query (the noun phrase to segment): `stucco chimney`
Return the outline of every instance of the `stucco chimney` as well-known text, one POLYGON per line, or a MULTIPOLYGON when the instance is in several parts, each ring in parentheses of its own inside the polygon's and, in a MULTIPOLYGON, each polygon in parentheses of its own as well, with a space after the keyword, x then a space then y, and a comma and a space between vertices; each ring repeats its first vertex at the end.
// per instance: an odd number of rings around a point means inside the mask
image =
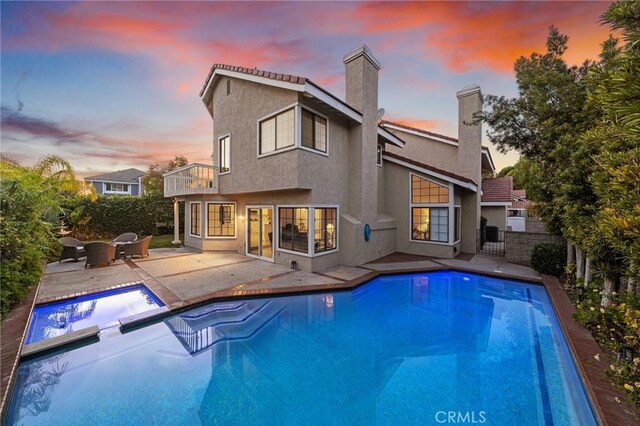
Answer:
POLYGON ((470 85, 457 92, 459 110, 458 115, 458 168, 462 175, 472 180, 477 186, 477 192, 463 191, 462 196, 462 213, 463 219, 462 224, 461 251, 467 253, 476 253, 476 233, 480 226, 481 179, 482 131, 481 123, 473 124, 474 119, 473 115, 482 110, 482 95, 479 85, 470 85))
POLYGON ((458 161, 460 169, 463 175, 473 180, 476 184, 480 185, 481 173, 481 151, 482 127, 480 122, 473 124, 474 119, 473 115, 482 110, 482 95, 479 85, 470 85, 457 92, 458 104, 458 139, 459 143, 458 152, 458 161))
POLYGON ((351 214, 364 223, 375 221, 377 214, 377 169, 376 165, 377 143, 378 78, 380 64, 368 47, 364 44, 344 56, 346 87, 346 102, 363 114, 362 125, 352 126, 350 133, 349 154, 350 173, 349 178, 349 209, 351 214))

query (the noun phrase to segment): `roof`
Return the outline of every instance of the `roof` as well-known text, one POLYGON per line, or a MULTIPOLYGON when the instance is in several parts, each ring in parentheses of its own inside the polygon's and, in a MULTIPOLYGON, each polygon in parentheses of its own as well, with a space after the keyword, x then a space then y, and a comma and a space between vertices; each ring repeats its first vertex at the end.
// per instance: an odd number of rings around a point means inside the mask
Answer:
POLYGON ((399 123, 386 120, 382 120, 380 125, 384 126, 385 125, 389 125, 397 127, 408 130, 414 131, 425 135, 443 139, 451 142, 458 143, 458 139, 451 137, 432 132, 422 129, 405 125, 399 123))
MULTIPOLYGON (((206 105, 205 96, 207 91, 214 77, 217 73, 234 77, 244 78, 261 83, 270 84, 287 89, 303 92, 310 94, 312 98, 316 98, 338 111, 355 120, 361 123, 363 114, 358 110, 309 79, 305 77, 273 72, 254 68, 249 68, 225 64, 216 63, 212 66, 200 92, 200 97, 206 105)), ((400 147, 404 146, 405 142, 397 136, 379 126, 377 132, 379 136, 400 147)))
POLYGON ((524 189, 512 190, 512 208, 519 209, 529 209, 536 203, 526 198, 526 192, 524 189))
POLYGON ((137 183, 138 178, 146 174, 146 172, 133 168, 117 171, 98 175, 86 177, 85 180, 90 181, 102 181, 125 182, 130 182, 137 183))
POLYGON ((430 165, 407 158, 385 150, 384 157, 389 157, 389 158, 398 160, 405 163, 421 168, 441 176, 445 177, 445 180, 449 180, 452 179, 461 182, 471 184, 477 187, 477 184, 472 180, 463 176, 455 174, 445 170, 439 169, 430 165))
POLYGON ((277 73, 258 69, 256 68, 249 68, 217 63, 212 66, 208 75, 200 92, 200 96, 202 97, 215 70, 218 69, 232 71, 254 76, 267 78, 279 81, 283 81, 298 84, 303 84, 308 81, 311 82, 306 77, 296 76, 288 74, 277 73))
POLYGON ((513 178, 510 176, 504 177, 487 179, 483 179, 481 184, 482 192, 481 202, 497 202, 512 203, 513 178))

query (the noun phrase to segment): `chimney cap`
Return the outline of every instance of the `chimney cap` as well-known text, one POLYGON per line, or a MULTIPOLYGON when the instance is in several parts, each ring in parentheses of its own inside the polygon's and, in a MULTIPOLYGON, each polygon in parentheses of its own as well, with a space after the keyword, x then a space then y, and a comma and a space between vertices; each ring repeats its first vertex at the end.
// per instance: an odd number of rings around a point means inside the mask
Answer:
POLYGON ((479 85, 475 84, 467 86, 466 86, 456 93, 457 98, 459 99, 463 97, 471 95, 476 93, 481 95, 481 90, 479 85))
POLYGON ((361 56, 363 56, 373 64, 378 71, 381 67, 380 62, 375 58, 371 50, 366 44, 362 44, 362 45, 354 49, 343 57, 343 62, 345 65, 361 56))

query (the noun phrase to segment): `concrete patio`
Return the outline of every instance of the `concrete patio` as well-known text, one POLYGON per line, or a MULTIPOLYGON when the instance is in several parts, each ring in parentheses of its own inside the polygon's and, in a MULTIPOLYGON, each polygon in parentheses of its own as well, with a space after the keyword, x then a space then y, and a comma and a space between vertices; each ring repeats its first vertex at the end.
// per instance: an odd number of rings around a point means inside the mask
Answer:
POLYGON ((341 265, 313 273, 295 270, 276 264, 231 252, 217 251, 200 252, 186 248, 171 249, 151 249, 149 257, 143 259, 117 260, 111 266, 85 269, 83 261, 69 261, 48 264, 35 303, 42 303, 73 295, 80 295, 115 287, 134 282, 145 282, 168 306, 181 305, 192 300, 213 297, 223 292, 227 294, 230 290, 293 289, 297 287, 324 286, 331 287, 359 279, 375 271, 390 271, 430 269, 445 266, 537 279, 540 275, 528 267, 506 263, 502 257, 477 255, 468 260, 456 259, 433 259, 397 254, 388 260, 382 259, 357 267, 341 265))

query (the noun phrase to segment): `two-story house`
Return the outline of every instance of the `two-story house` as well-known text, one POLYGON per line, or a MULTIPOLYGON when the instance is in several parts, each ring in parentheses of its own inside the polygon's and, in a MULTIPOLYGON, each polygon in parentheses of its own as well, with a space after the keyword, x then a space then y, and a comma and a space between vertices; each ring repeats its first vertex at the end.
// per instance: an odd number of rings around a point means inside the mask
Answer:
POLYGON ((88 177, 83 180, 92 184, 98 194, 107 195, 127 195, 138 196, 143 194, 142 178, 146 173, 138 169, 132 168, 88 177))
POLYGON ((165 196, 174 198, 176 217, 180 200, 185 202, 185 245, 203 250, 230 250, 285 265, 295 261, 300 270, 315 271, 338 264, 359 265, 396 251, 451 258, 462 252, 474 253, 480 217, 480 184, 482 167, 493 170, 490 155, 481 147, 481 124, 470 125, 473 113, 481 109, 481 93, 477 85, 459 91, 459 133, 456 139, 380 121, 378 115, 378 72, 381 66, 367 46, 363 45, 345 56, 346 100, 340 99, 307 78, 215 63, 199 95, 212 119, 213 137, 213 165, 193 164, 165 174, 165 196))

